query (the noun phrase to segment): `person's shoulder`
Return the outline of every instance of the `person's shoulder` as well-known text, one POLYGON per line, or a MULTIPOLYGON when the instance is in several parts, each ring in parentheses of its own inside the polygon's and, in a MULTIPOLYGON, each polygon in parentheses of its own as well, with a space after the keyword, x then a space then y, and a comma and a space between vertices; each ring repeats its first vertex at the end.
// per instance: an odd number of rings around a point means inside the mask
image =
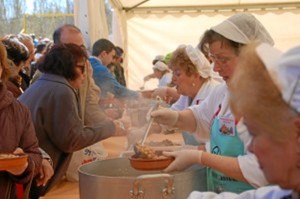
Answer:
POLYGON ((210 95, 215 96, 219 96, 224 95, 227 91, 228 89, 226 84, 225 83, 222 83, 218 84, 213 84, 214 88, 212 90, 210 95))
POLYGON ((90 58, 89 56, 89 61, 95 73, 100 72, 109 72, 107 67, 102 64, 99 60, 98 58, 91 56, 90 58))
POLYGON ((19 100, 15 98, 15 100, 14 98, 11 105, 13 109, 14 110, 16 111, 13 111, 15 114, 24 116, 25 115, 29 115, 30 112, 28 107, 22 102, 19 100))
POLYGON ((237 194, 229 192, 223 192, 219 194, 211 192, 204 192, 194 191, 189 195, 188 199, 205 199, 203 198, 218 199, 222 198, 225 199, 241 199, 250 198, 265 199, 269 199, 282 198, 288 196, 292 194, 292 190, 284 190, 277 186, 267 186, 247 191, 237 194))
POLYGON ((268 199, 283 198, 292 194, 292 190, 286 190, 282 189, 278 186, 264 186, 266 187, 261 187, 257 189, 253 190, 246 191, 238 195, 238 197, 236 197, 236 199, 249 198, 268 199))

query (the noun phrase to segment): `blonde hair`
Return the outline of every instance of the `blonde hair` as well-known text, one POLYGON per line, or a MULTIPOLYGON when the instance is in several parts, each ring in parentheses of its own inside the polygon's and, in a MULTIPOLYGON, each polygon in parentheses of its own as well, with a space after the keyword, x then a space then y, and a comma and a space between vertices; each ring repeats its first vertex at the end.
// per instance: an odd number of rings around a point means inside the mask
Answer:
POLYGON ((295 125, 291 125, 291 118, 295 116, 295 113, 291 110, 289 106, 283 99, 280 91, 278 87, 271 77, 265 66, 256 53, 257 43, 251 43, 241 49, 241 52, 238 59, 238 63, 236 67, 232 78, 228 84, 230 92, 230 104, 232 112, 238 117, 244 117, 246 121, 250 121, 257 126, 256 127, 260 129, 260 132, 270 133, 271 137, 277 140, 284 140, 286 133, 292 131, 295 125))
POLYGON ((172 54, 172 56, 169 63, 169 66, 172 70, 181 69, 186 72, 187 75, 190 76, 193 74, 198 73, 198 71, 196 67, 192 62, 186 52, 185 47, 178 47, 172 54))

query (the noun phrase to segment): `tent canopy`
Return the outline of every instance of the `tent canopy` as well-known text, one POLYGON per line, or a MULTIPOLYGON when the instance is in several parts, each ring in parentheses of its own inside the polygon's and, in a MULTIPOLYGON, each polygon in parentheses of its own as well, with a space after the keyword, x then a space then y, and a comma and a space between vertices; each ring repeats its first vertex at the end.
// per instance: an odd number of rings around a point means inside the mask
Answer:
MULTIPOLYGON (((200 38, 204 31, 219 23, 237 12, 249 12, 259 19, 270 33, 275 42, 275 47, 285 50, 300 44, 300 27, 296 25, 300 18, 300 2, 296 0, 285 1, 281 0, 188 0, 110 0, 113 8, 112 23, 112 34, 108 36, 107 31, 99 30, 95 36, 90 42, 92 43, 101 37, 106 37, 125 50, 124 66, 126 73, 128 87, 132 89, 138 89, 143 83, 143 77, 152 73, 152 61, 155 56, 160 54, 165 55, 173 51, 181 44, 190 44, 194 46, 198 44, 200 38)), ((106 24, 106 20, 102 21, 106 14, 102 14, 100 18, 98 15, 89 28, 104 28, 98 24, 106 24)), ((157 79, 146 83, 145 88, 149 89, 157 87, 157 79)), ((97 8, 94 3, 88 12, 89 17, 93 16, 93 8, 97 8)), ((86 3, 88 2, 104 2, 96 0, 76 0, 86 3)), ((85 21, 82 25, 78 24, 80 28, 87 26, 85 21)), ((103 13, 103 9, 94 11, 103 13)), ((86 13, 80 14, 84 17, 86 13)))
POLYGON ((203 0, 188 0, 190 1, 182 0, 126 0, 112 0, 118 7, 127 11, 134 10, 148 9, 155 10, 170 9, 190 9, 201 8, 203 9, 212 7, 229 6, 232 8, 240 6, 259 6, 282 5, 294 4, 300 2, 296 0, 209 0, 211 1, 203 0))

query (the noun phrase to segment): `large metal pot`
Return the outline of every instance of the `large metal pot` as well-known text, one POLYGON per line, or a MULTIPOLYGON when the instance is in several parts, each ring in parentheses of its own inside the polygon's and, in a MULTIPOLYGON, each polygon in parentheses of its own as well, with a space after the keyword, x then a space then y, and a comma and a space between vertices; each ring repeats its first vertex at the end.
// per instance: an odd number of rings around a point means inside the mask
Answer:
POLYGON ((183 199, 188 197, 189 193, 194 190, 205 191, 206 189, 206 167, 194 167, 182 172, 176 172, 168 174, 158 171, 140 171, 133 169, 130 165, 128 158, 117 158, 115 159, 111 159, 99 161, 95 161, 84 165, 79 168, 79 175, 80 197, 82 199, 129 199, 153 199, 168 198, 183 199))

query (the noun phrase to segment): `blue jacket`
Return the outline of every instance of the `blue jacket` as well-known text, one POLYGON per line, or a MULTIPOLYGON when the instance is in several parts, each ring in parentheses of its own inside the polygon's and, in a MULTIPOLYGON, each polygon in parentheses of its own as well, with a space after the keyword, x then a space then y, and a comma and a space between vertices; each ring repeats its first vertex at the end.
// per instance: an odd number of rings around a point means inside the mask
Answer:
POLYGON ((102 97, 106 97, 108 91, 109 92, 113 94, 114 94, 116 98, 120 98, 125 97, 134 98, 138 96, 138 92, 130 90, 125 87, 118 82, 113 76, 106 66, 103 65, 98 58, 91 56, 89 59, 93 69, 93 77, 95 82, 97 86, 101 88, 101 93, 102 97))

